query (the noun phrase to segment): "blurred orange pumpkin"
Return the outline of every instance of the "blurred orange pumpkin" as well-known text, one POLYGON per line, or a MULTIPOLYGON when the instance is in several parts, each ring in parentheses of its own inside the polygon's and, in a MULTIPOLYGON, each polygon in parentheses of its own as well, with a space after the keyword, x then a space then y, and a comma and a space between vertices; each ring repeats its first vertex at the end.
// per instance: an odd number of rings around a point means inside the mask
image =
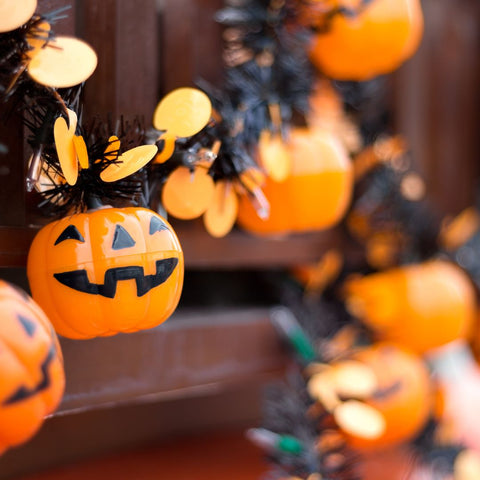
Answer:
POLYGON ((393 341, 410 348, 418 353, 422 353, 460 338, 469 338, 474 323, 476 308, 476 300, 474 288, 465 272, 454 264, 441 260, 434 260, 423 263, 405 266, 353 279, 346 282, 345 289, 348 308, 376 333, 378 338, 393 341))
POLYGON ((52 326, 43 311, 26 293, 0 280, 0 307, 1 317, 0 340, 0 453, 7 448, 21 444, 35 434, 42 424, 46 415, 50 414, 58 407, 64 391, 65 381, 62 355, 58 341, 52 326))
POLYGON ((247 195, 241 195, 238 216, 238 225, 252 233, 262 235, 274 235, 326 229, 333 226, 343 217, 351 198, 353 179, 352 165, 349 157, 341 143, 329 132, 303 128, 294 128, 291 132, 286 146, 292 162, 290 175, 283 181, 277 182, 267 177, 266 182, 262 189, 270 205, 270 216, 264 221, 257 214, 247 195))
MULTIPOLYGON (((351 356, 350 360, 357 361, 371 369, 376 379, 376 387, 371 395, 363 399, 363 403, 379 412, 384 418, 384 429, 380 436, 367 438, 347 431, 347 442, 354 448, 364 450, 383 449, 398 445, 409 441, 416 436, 425 425, 431 414, 434 406, 434 398, 433 385, 426 365, 421 358, 408 350, 391 343, 382 342, 361 349, 351 356)), ((359 417, 357 421, 362 424, 366 419, 359 417)))
POLYGON ((311 60, 323 73, 332 78, 342 80, 364 81, 379 75, 388 73, 396 69, 416 51, 423 33, 423 17, 420 0, 374 0, 364 5, 360 0, 339 0, 335 3, 338 10, 327 23, 326 31, 314 36, 310 51, 311 60), (354 13, 349 16, 342 8, 354 13))
POLYGON ((381 455, 374 451, 365 453, 362 457, 362 461, 359 467, 362 477, 369 480, 385 480, 385 472, 388 472, 388 480, 412 480, 412 474, 417 474, 420 468, 422 468, 420 459, 417 451, 409 445, 403 445, 386 450, 383 450, 381 455))

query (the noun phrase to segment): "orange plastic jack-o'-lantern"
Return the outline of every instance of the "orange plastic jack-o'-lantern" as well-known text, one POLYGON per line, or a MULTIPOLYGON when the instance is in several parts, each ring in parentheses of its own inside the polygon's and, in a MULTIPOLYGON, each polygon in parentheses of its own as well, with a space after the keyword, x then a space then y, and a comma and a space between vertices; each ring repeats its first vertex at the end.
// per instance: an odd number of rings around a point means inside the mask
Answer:
POLYGON ((434 392, 428 369, 422 359, 410 351, 391 343, 382 342, 358 350, 346 359, 334 363, 326 370, 311 377, 308 387, 312 397, 321 401, 327 398, 327 409, 331 410, 339 427, 344 433, 350 446, 362 450, 368 450, 391 447, 408 441, 415 437, 425 425, 431 414, 434 404, 434 392))
POLYGON ((423 16, 419 0, 375 0, 367 2, 360 0, 338 0, 338 13, 333 14, 327 24, 325 31, 315 35, 310 52, 311 61, 324 73, 331 78, 342 80, 364 81, 379 75, 388 73, 396 69, 416 51, 423 33, 423 16))
POLYGON ((177 306, 183 285, 183 254, 178 240, 171 226, 160 216, 150 210, 142 208, 118 208, 106 207, 71 216, 49 224, 40 230, 33 242, 28 257, 27 272, 33 296, 46 312, 58 333, 64 336, 77 339, 111 335, 121 332, 131 332, 156 326, 166 320, 177 306))
POLYGON ((348 308, 376 333, 381 339, 394 341, 406 346, 419 353, 424 353, 429 350, 443 345, 454 340, 469 337, 474 323, 476 308, 475 291, 467 275, 458 267, 448 262, 440 260, 434 260, 425 263, 401 267, 349 280, 345 287, 348 308))
POLYGON ((10 447, 18 445, 26 441, 35 434, 42 424, 45 416, 53 412, 59 404, 63 394, 65 382, 62 354, 53 328, 43 311, 27 294, 3 281, 0 281, 0 315, 1 319, 0 338, 0 453, 10 447))
POLYGON ((365 402, 380 412, 385 419, 385 432, 377 438, 373 439, 356 438, 352 436, 350 442, 353 447, 367 449, 391 446, 408 441, 415 437, 425 425, 433 409, 435 396, 432 383, 427 366, 422 359, 409 351, 393 344, 379 343, 359 351, 353 355, 353 359, 365 364, 373 371, 377 379, 377 387, 373 394, 365 402))
POLYGON ((336 224, 343 216, 351 199, 353 176, 351 161, 343 146, 332 133, 302 128, 296 128, 291 131, 286 145, 292 160, 291 173, 284 181, 277 182, 268 177, 262 189, 270 205, 270 216, 264 221, 257 214, 247 196, 241 196, 238 217, 238 222, 241 227, 252 233, 262 235, 273 235, 326 229, 336 224))

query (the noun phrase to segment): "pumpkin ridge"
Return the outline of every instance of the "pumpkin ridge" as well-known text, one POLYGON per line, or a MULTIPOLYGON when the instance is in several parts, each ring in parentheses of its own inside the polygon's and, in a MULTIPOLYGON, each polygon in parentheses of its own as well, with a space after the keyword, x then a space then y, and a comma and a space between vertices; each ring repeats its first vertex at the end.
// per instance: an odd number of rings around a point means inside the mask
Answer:
MULTIPOLYGON (((73 332, 74 338, 81 338, 85 337, 85 333, 76 328, 70 322, 66 321, 60 313, 57 303, 54 300, 54 296, 48 286, 45 290, 45 292, 48 296, 48 304, 54 309, 55 323, 54 325, 55 331, 62 330, 61 335, 68 336, 72 335, 69 331, 73 332), (69 335, 64 335, 67 331, 69 335)), ((36 242, 41 244, 45 243, 48 245, 53 245, 55 240, 55 233, 54 235, 55 228, 63 223, 72 223, 74 218, 78 218, 79 214, 73 214, 53 222, 42 228, 35 238, 31 248, 31 252, 32 252, 36 242)), ((45 260, 44 262, 46 271, 48 271, 45 260)), ((83 232, 83 236, 85 237, 85 232, 83 232)), ((28 271, 28 262, 27 264, 27 273, 28 271)), ((29 260, 30 258, 30 252, 29 253, 29 260)))
MULTIPOLYGON (((131 213, 133 213, 141 229, 142 221, 146 222, 148 226, 148 236, 154 235, 158 232, 161 232, 165 229, 171 236, 169 227, 156 216, 152 216, 150 211, 145 212, 142 208, 131 213), (160 224, 156 221, 160 221, 160 224)), ((142 298, 143 311, 143 315, 138 314, 137 320, 131 327, 131 331, 137 331, 143 328, 144 318, 151 308, 152 301, 149 294, 142 298)), ((138 240, 142 240, 142 251, 147 252, 147 236, 141 236, 138 240)), ((168 251, 161 251, 167 253, 176 254, 172 249, 168 251)), ((143 274, 145 275, 145 268, 143 268, 143 274)))

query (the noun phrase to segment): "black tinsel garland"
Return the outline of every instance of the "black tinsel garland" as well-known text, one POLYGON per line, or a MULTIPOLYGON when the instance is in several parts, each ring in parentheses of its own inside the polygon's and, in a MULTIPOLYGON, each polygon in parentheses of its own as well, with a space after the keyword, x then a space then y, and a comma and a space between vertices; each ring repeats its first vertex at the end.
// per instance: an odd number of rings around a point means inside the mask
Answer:
POLYGON ((96 206, 111 204, 116 206, 133 205, 147 206, 146 193, 149 189, 144 169, 122 180, 110 183, 102 181, 100 174, 110 165, 116 162, 116 157, 126 151, 144 143, 145 137, 145 130, 142 119, 136 118, 130 122, 121 118, 117 126, 113 127, 110 122, 95 118, 84 127, 77 126, 79 134, 83 136, 88 151, 89 168, 79 170, 78 178, 75 185, 70 185, 66 182, 59 164, 54 142, 47 143, 43 151, 44 164, 43 168, 44 174, 51 187, 43 191, 44 202, 40 205, 46 213, 61 215, 83 211, 96 206), (106 149, 110 144, 109 137, 114 135, 120 140, 120 148, 106 153, 106 149))
POLYGON ((67 17, 65 13, 71 7, 67 6, 43 15, 34 14, 30 20, 20 27, 10 32, 0 33, 0 99, 4 101, 11 100, 12 106, 21 108, 25 102, 36 102, 38 98, 45 98, 47 93, 53 98, 55 94, 54 89, 47 88, 35 82, 28 74, 29 53, 33 48, 29 40, 35 40, 45 44, 55 38, 55 34, 50 28, 45 28, 45 24, 52 25, 56 22, 67 17))

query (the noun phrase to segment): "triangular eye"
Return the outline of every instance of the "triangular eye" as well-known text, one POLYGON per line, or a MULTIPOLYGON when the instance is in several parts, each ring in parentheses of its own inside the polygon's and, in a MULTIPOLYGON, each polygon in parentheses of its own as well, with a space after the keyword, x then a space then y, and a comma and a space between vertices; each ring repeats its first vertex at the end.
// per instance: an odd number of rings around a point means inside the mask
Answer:
POLYGON ((118 250, 131 247, 135 245, 135 241, 130 235, 125 228, 120 225, 117 225, 115 230, 113 242, 111 249, 118 250))
POLYGON ((151 218, 149 230, 149 234, 151 235, 158 231, 167 230, 168 230, 168 227, 160 218, 153 216, 151 218))
POLYGON ((17 314, 18 319, 28 336, 33 337, 34 334, 36 329, 36 324, 31 320, 26 317, 22 316, 24 315, 17 314))
POLYGON ((57 239, 54 244, 55 245, 59 244, 61 242, 66 240, 71 239, 77 240, 81 242, 85 242, 84 238, 78 230, 74 225, 69 225, 69 226, 64 229, 64 230, 57 239))

